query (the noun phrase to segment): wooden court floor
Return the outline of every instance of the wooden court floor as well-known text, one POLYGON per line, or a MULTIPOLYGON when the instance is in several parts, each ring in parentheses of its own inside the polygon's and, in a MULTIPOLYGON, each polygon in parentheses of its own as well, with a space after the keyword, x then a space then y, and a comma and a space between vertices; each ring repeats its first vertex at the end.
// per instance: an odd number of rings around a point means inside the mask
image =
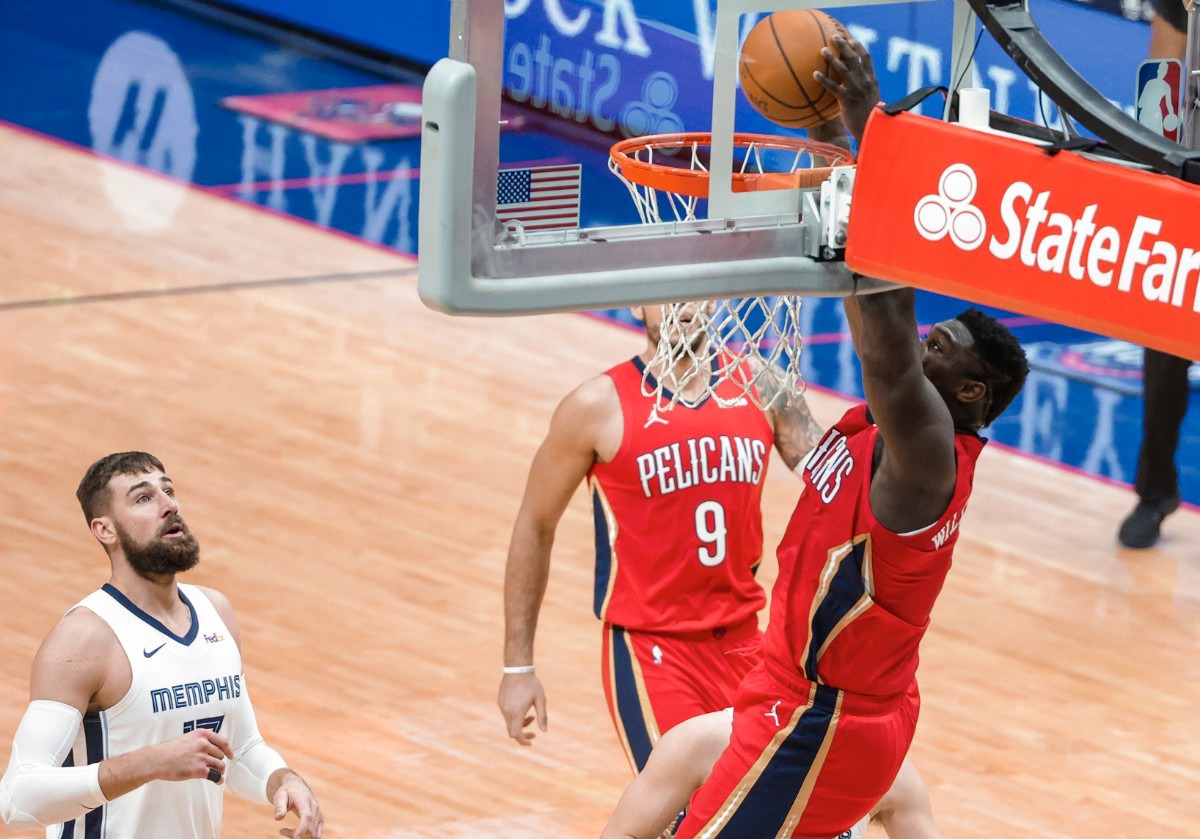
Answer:
MULTIPOLYGON (((153 177, 20 133, 0 128, 0 559, 3 570, 0 675, 0 760, 27 701, 29 663, 42 636, 66 608, 107 579, 107 561, 86 530, 72 493, 86 465, 109 451, 146 448, 163 458, 204 552, 191 580, 223 589, 239 612, 249 682, 264 733, 317 789, 332 836, 358 839, 595 837, 629 776, 604 709, 598 676, 599 633, 590 612, 591 526, 582 491, 561 526, 536 656, 549 696, 551 729, 526 750, 506 738, 494 700, 501 660, 501 577, 507 540, 528 465, 557 400, 578 382, 638 350, 639 335, 577 314, 505 319, 452 318, 428 310, 417 300, 415 266, 402 256, 197 192, 185 192, 170 224, 158 230, 114 209, 105 186, 116 182, 149 219, 167 219, 178 189, 153 177)), ((1170 518, 1161 548, 1136 554, 1115 547, 1114 528, 1133 500, 1130 492, 998 448, 985 453, 952 573, 923 650, 924 711, 913 750, 946 837, 1192 838, 1197 834, 1194 804, 1200 779, 1200 515, 1185 510, 1170 518)), ((773 548, 794 500, 795 479, 776 463, 765 493, 768 542, 773 548)), ((225 837, 276 836, 269 811, 229 797, 225 837)), ((814 412, 827 424, 848 405, 834 395, 812 393, 814 412)))

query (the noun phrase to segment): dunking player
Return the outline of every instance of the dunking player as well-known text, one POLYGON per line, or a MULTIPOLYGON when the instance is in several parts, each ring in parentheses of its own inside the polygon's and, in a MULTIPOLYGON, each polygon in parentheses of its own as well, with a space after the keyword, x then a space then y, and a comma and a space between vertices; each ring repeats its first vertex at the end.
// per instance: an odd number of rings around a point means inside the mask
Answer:
POLYGON ((47 837, 186 837, 213 839, 220 834, 223 784, 251 801, 273 804, 276 821, 295 810, 299 824, 279 832, 294 839, 320 839, 323 817, 311 789, 260 736, 243 675, 238 628, 228 599, 214 590, 176 583, 176 575, 196 565, 200 548, 182 516, 173 483, 158 459, 141 451, 111 454, 90 466, 76 493, 93 535, 104 546, 113 567, 110 581, 71 609, 47 635, 33 662, 30 704, 15 734, 9 766, 0 784, 0 814, 8 824, 47 825, 47 837))
MULTIPOLYGON (((659 735, 687 719, 732 705, 737 684, 757 659, 760 640, 756 615, 766 598, 752 576, 762 551, 760 494, 772 440, 789 468, 795 468, 821 433, 801 396, 764 414, 753 402, 720 409, 712 400, 691 408, 703 381, 684 385, 685 402, 660 413, 654 398, 642 392, 642 372, 655 356, 662 319, 661 307, 649 306, 634 312, 643 319, 647 343, 642 354, 581 385, 561 402, 532 466, 510 546, 507 568, 505 670, 498 701, 512 737, 527 746, 536 735, 524 728, 536 719, 543 731, 547 724, 545 694, 532 666, 534 631, 548 573, 553 533, 579 481, 589 477, 596 514, 597 574, 596 613, 604 622, 603 683, 617 733, 635 770, 642 770, 659 735), (752 480, 736 480, 734 451, 756 451, 759 465, 743 473, 752 480), (690 481, 694 473, 714 480, 690 481)), ((934 824, 927 793, 913 768, 887 798, 896 823, 934 824)), ((927 832, 892 833, 893 839, 937 839, 936 827, 927 832)), ((675 371, 650 370, 675 382, 688 372, 683 361, 675 371)), ((676 340, 704 341, 702 331, 676 340)), ((764 376, 760 388, 773 388, 775 382, 764 376)), ((730 397, 730 383, 717 392, 730 397)))
MULTIPOLYGON (((1022 387, 1028 368, 1018 341, 1001 324, 974 309, 933 327, 923 344, 919 338, 911 288, 846 299, 845 307, 862 367, 866 404, 851 409, 827 433, 804 464, 804 488, 778 552, 779 566, 762 660, 740 685, 736 700, 731 741, 692 800, 678 834, 681 839, 781 836, 827 839, 851 828, 880 800, 896 778, 915 731, 919 702, 915 679, 918 646, 947 573, 983 441, 977 434, 1006 408, 1022 387)), ((845 124, 859 141, 867 115, 880 96, 869 53, 861 44, 834 37, 835 52, 822 50, 842 83, 816 75, 840 100, 845 124)))
MULTIPOLYGON (((736 686, 753 662, 760 638, 756 617, 766 598, 753 573, 762 556, 761 491, 773 443, 789 468, 794 468, 821 435, 802 396, 764 412, 748 398, 739 406, 721 408, 714 400, 698 401, 705 382, 694 376, 680 394, 691 403, 660 411, 655 397, 643 394, 642 372, 652 361, 660 337, 661 307, 651 305, 633 312, 643 319, 647 343, 643 353, 580 385, 561 401, 532 465, 509 547, 505 586, 505 671, 497 700, 511 737, 528 746, 535 735, 525 728, 535 720, 543 731, 547 727, 546 696, 533 667, 534 637, 557 525, 577 485, 587 477, 595 511, 596 547, 595 613, 603 622, 603 683, 613 721, 633 767, 641 769, 660 734, 685 719, 729 706, 736 686)), ((674 370, 650 369, 666 386, 682 379, 687 360, 674 370)), ((704 331, 689 323, 691 334, 672 336, 674 340, 704 342, 704 331)), ((725 382, 717 392, 734 400, 737 383, 725 382)))

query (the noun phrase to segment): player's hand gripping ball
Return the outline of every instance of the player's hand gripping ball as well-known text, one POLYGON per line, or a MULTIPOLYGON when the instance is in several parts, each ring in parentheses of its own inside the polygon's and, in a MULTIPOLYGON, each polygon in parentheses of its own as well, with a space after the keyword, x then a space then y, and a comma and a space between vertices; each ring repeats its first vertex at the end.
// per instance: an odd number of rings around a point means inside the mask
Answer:
POLYGON ((822 57, 821 48, 827 46, 837 54, 833 39, 836 34, 851 39, 842 24, 818 9, 776 11, 757 23, 746 37, 740 56, 739 72, 743 93, 754 108, 766 118, 780 125, 795 128, 806 128, 828 122, 840 116, 840 107, 836 98, 812 77, 818 70, 835 82, 842 81, 822 57))

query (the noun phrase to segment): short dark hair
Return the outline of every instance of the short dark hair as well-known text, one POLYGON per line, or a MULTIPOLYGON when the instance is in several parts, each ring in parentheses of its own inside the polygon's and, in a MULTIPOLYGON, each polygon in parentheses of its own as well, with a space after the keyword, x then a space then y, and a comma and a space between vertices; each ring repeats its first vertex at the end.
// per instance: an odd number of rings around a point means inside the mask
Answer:
POLYGON ((106 510, 108 500, 105 494, 108 483, 114 475, 138 475, 153 471, 165 471, 159 459, 149 453, 136 451, 109 454, 92 464, 87 470, 76 491, 76 495, 88 523, 106 510))
POLYGON ((982 420, 985 427, 998 417, 1011 403, 1023 387, 1029 370, 1026 355, 1017 338, 999 321, 975 308, 969 308, 955 318, 967 328, 974 341, 973 351, 984 363, 992 400, 989 410, 982 420))

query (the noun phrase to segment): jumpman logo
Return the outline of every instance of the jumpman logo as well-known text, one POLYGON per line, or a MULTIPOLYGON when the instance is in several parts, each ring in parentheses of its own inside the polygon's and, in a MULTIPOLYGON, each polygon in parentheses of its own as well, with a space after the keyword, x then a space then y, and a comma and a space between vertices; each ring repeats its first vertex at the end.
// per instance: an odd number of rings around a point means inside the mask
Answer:
POLYGON ((781 703, 781 699, 774 702, 774 703, 770 711, 764 713, 764 716, 772 718, 775 723, 777 728, 781 725, 777 711, 778 707, 781 703))
POLYGON ((669 424, 668 420, 660 416, 658 412, 658 407, 656 404, 652 409, 646 422, 643 426, 643 428, 647 428, 656 423, 669 424))

